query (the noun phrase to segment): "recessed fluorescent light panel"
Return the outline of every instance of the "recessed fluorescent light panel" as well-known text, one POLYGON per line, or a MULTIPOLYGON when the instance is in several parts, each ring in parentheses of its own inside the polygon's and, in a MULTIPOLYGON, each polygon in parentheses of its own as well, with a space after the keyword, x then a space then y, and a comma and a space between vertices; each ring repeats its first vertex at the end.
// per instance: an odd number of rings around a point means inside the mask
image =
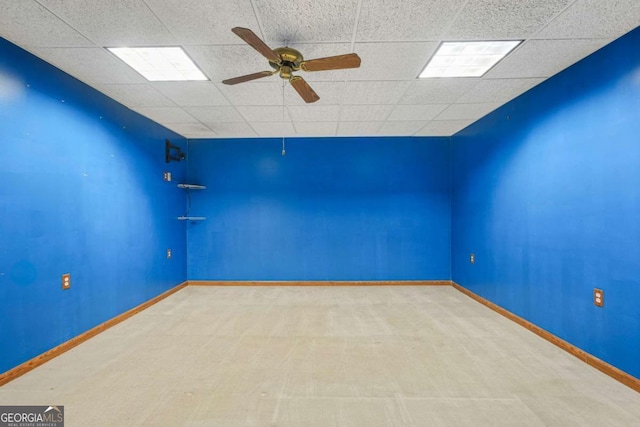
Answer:
POLYGON ((198 68, 188 56, 181 47, 142 47, 126 48, 106 48, 139 73, 149 81, 188 81, 192 80, 201 81, 208 79, 198 68))
POLYGON ((420 75, 419 78, 447 77, 478 77, 482 76, 517 46, 522 42, 521 41, 482 41, 460 42, 443 42, 420 75))

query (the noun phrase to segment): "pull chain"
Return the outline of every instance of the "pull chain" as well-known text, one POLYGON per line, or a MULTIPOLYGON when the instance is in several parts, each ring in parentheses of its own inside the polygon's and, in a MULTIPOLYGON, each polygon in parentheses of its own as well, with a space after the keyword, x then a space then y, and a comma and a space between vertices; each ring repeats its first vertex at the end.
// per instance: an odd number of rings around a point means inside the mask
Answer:
MULTIPOLYGON (((286 114, 285 113, 285 97, 284 93, 285 89, 285 81, 283 78, 282 85, 282 99, 283 103, 282 105, 283 109, 283 113, 282 115, 283 119, 283 123, 285 122, 286 118, 285 119, 286 114)), ((282 148, 281 155, 284 156, 286 155, 285 142, 284 132, 283 131, 282 144, 282 148)))

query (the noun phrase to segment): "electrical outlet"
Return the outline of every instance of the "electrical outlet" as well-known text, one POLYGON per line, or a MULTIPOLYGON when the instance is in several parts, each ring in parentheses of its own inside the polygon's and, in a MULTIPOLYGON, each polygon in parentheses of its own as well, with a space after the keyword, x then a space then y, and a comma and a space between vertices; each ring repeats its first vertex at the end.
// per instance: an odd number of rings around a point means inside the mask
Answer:
POLYGON ((62 275, 62 289, 65 290, 69 289, 71 284, 70 279, 70 273, 67 273, 62 275))
POLYGON ((470 262, 471 264, 475 264, 475 254, 471 253, 470 256, 470 262))
POLYGON ((166 181, 170 182, 172 180, 171 173, 169 172, 164 172, 164 181, 166 181))
POLYGON ((167 253, 166 255, 167 259, 171 259, 172 255, 172 253, 171 249, 167 249, 167 253))
POLYGON ((600 289, 594 288, 593 295, 594 300, 594 304, 598 307, 603 307, 604 305, 604 291, 600 289))

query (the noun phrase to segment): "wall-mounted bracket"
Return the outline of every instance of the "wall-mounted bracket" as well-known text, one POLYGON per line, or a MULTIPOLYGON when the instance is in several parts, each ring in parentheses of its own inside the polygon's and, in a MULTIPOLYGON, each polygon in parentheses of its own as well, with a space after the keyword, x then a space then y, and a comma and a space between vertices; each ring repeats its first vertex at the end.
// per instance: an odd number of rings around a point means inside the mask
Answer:
POLYGON ((166 164, 173 160, 178 162, 185 159, 186 157, 185 153, 183 153, 180 147, 171 144, 167 138, 165 144, 165 158, 166 164))

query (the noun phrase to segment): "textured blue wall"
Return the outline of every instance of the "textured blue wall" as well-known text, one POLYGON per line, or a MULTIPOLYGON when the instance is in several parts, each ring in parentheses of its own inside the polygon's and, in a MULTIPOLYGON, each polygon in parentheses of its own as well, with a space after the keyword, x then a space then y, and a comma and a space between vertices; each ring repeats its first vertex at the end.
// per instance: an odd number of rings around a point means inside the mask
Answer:
POLYGON ((76 80, 0 38, 0 126, 1 131, 0 200, 0 373, 9 369, 167 290, 186 279, 186 254, 185 225, 175 219, 183 210, 186 195, 173 184, 162 182, 163 170, 171 170, 179 180, 185 173, 185 163, 166 165, 164 161, 164 139, 178 136, 137 115, 76 80), (62 273, 71 273, 72 289, 61 291, 62 273), (166 260, 166 248, 173 248, 173 260, 166 260))
POLYGON ((486 117, 453 138, 452 259, 453 279, 460 284, 636 377, 640 377, 640 48, 640 29, 637 29, 486 117), (592 294, 594 286, 605 290, 605 308, 594 307, 592 294), (469 253, 476 253, 476 265, 469 264, 469 253))
POLYGON ((188 277, 192 280, 450 280, 450 165, 448 138, 308 138, 286 140, 287 154, 281 157, 281 139, 199 140, 189 142, 189 174, 192 181, 208 186, 206 190, 192 192, 192 214, 207 216, 207 221, 188 225, 188 277))

